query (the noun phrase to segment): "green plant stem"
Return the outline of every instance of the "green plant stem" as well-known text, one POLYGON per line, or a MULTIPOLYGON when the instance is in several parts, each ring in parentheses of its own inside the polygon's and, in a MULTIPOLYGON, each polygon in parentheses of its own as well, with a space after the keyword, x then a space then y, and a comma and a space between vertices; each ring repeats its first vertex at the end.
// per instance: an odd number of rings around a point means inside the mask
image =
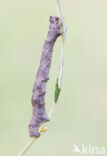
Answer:
POLYGON ((66 37, 66 29, 67 29, 65 24, 63 15, 61 9, 60 4, 60 0, 57 0, 57 7, 58 13, 60 17, 62 26, 62 47, 61 54, 60 65, 59 76, 58 83, 60 90, 62 86, 63 69, 64 61, 64 45, 66 37))
POLYGON ((20 152, 18 156, 22 156, 27 152, 25 151, 29 151, 28 150, 31 146, 36 140, 36 136, 34 139, 33 137, 30 141, 22 151, 21 154, 20 152))

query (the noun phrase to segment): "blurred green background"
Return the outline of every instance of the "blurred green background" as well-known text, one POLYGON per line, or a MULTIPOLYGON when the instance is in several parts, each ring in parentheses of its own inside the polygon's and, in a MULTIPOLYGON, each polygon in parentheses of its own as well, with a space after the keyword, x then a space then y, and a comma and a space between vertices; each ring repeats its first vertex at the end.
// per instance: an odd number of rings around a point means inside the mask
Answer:
MULTIPOLYGON (((80 148, 82 144, 97 146, 107 146, 107 0, 61 0, 61 5, 67 26, 68 27, 67 36, 65 47, 65 52, 64 73, 62 90, 55 113, 51 121, 48 125, 48 130, 46 134, 41 137, 31 148, 26 154, 26 156, 67 156, 76 155, 72 153, 73 144, 77 144, 80 148)), ((57 15, 56 4, 56 0, 32 0, 28 1, 22 0, 5 0, 0 2, 0 106, 0 155, 16 156, 29 140, 28 128, 28 124, 31 118, 32 114, 31 98, 33 86, 41 55, 43 44, 47 34, 49 23, 49 15, 57 15)), ((47 110, 48 112, 53 102, 55 84, 59 69, 59 62, 61 50, 61 39, 58 39, 57 43, 55 44, 49 82, 47 88, 46 103, 47 110)))

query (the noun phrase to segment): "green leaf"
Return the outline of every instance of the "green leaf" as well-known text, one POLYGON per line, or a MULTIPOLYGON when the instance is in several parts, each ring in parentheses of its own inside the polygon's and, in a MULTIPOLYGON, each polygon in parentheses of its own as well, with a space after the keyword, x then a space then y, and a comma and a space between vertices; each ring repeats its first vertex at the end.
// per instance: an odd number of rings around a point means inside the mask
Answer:
POLYGON ((60 91, 61 90, 58 85, 58 77, 56 81, 55 91, 54 98, 54 102, 57 103, 59 97, 60 91))

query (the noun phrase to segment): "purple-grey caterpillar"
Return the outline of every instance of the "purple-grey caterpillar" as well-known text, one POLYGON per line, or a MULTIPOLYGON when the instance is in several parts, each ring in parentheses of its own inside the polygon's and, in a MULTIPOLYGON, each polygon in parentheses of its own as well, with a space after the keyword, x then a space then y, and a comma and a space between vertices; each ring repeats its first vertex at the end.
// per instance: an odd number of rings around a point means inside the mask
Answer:
POLYGON ((45 100, 46 88, 46 84, 49 79, 49 72, 51 64, 52 55, 53 49, 54 44, 57 38, 61 35, 60 28, 59 18, 54 16, 50 16, 50 24, 48 34, 43 47, 43 51, 42 54, 39 68, 36 76, 36 80, 34 84, 33 91, 32 100, 33 112, 33 116, 31 120, 29 125, 29 129, 30 137, 39 137, 40 135, 38 131, 39 128, 42 123, 49 121, 49 119, 46 112, 45 107, 45 100))

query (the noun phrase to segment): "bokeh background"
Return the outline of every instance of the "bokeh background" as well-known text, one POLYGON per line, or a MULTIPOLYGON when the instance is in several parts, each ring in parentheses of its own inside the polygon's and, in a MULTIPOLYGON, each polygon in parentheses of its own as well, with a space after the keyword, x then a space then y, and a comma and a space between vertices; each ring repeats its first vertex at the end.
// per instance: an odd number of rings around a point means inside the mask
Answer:
MULTIPOLYGON (((48 125, 48 132, 37 141, 26 154, 26 156, 32 156, 36 155, 41 156, 57 156, 74 155, 72 152, 73 144, 77 144, 80 148, 82 144, 97 146, 107 146, 107 0, 61 0, 61 5, 62 9, 68 29, 67 32, 67 37, 65 47, 64 71, 62 91, 53 117, 51 121, 48 125)), ((26 144, 29 140, 28 125, 32 115, 32 111, 31 100, 32 90, 41 55, 43 44, 47 34, 49 23, 49 15, 57 15, 56 4, 56 0, 32 0, 28 1, 22 0, 4 0, 0 2, 0 155, 7 156, 16 156, 26 144)), ((47 88, 46 103, 47 110, 48 112, 53 102, 55 84, 59 71, 59 64, 61 49, 61 39, 58 39, 57 43, 55 44, 49 82, 47 88)))

